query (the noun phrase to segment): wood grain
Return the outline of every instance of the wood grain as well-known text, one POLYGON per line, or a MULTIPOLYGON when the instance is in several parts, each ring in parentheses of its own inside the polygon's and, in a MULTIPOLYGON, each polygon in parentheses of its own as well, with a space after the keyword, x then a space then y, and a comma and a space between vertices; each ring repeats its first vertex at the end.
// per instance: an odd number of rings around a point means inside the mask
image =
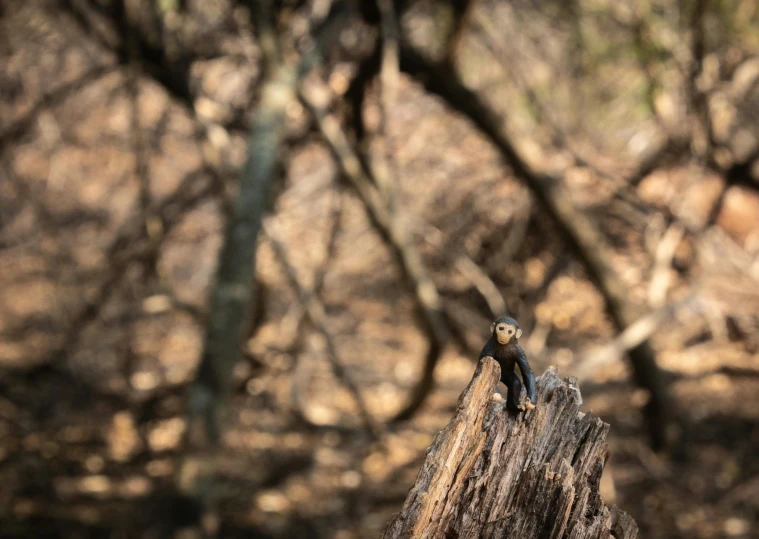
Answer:
POLYGON ((633 519, 615 507, 607 508, 599 493, 599 484, 608 452, 606 438, 610 426, 591 414, 580 412, 581 394, 573 378, 561 380, 553 367, 538 378, 538 407, 530 412, 508 413, 503 402, 493 402, 492 395, 500 376, 500 368, 493 358, 486 357, 479 362, 472 380, 463 392, 451 421, 436 437, 400 512, 394 516, 383 534, 383 538, 569 538, 573 539, 600 538, 634 539, 637 535, 637 527, 633 519))

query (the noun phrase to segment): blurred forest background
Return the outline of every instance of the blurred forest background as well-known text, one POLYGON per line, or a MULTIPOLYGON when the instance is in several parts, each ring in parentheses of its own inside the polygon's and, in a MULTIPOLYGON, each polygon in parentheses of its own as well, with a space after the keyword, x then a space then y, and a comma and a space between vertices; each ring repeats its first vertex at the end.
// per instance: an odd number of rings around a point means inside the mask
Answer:
POLYGON ((448 421, 496 316, 507 312, 521 323, 525 349, 537 375, 551 365, 579 379, 586 407, 611 424, 610 453, 601 494, 634 516, 645 538, 759 537, 759 250, 759 7, 755 0, 356 0, 26 0, 0 4, 0 537, 376 537, 404 499, 432 438, 448 421))

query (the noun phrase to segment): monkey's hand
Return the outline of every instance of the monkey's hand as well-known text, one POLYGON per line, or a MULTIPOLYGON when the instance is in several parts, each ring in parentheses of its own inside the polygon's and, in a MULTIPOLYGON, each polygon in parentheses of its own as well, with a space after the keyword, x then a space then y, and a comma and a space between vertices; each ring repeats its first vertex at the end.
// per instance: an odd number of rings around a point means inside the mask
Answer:
POLYGON ((524 405, 524 409, 528 411, 533 409, 537 406, 531 403, 533 402, 527 400, 524 405))

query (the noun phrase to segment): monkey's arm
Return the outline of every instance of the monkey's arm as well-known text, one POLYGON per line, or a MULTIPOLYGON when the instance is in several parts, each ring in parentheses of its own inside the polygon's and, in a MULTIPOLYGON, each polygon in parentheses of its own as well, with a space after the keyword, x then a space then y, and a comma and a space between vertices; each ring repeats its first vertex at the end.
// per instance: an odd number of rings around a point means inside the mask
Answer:
POLYGON ((536 395, 536 380, 527 360, 526 355, 521 346, 517 344, 516 347, 517 353, 517 357, 516 361, 520 369, 528 397, 532 404, 535 405, 537 400, 536 395))
POLYGON ((506 366, 502 360, 496 357, 496 346, 491 339, 486 342, 480 354, 479 359, 481 359, 484 357, 493 357, 498 363, 501 369, 501 382, 507 385, 507 380, 509 371, 513 371, 513 362, 511 369, 506 366))
POLYGON ((481 359, 488 356, 495 357, 495 345, 489 339, 483 347, 479 357, 481 359))

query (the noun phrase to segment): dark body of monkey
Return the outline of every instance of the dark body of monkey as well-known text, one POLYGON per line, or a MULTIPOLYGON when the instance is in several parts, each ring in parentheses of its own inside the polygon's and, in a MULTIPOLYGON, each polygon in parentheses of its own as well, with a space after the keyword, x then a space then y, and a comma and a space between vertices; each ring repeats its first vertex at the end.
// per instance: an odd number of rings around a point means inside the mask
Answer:
POLYGON ((507 404, 508 409, 530 410, 535 407, 537 398, 535 377, 529 365, 524 351, 518 343, 518 339, 522 333, 517 322, 513 319, 508 317, 500 317, 491 326, 491 337, 485 344, 480 355, 480 359, 487 356, 493 357, 499 364, 501 369, 501 381, 508 387, 507 404), (521 392, 521 383, 514 370, 515 364, 519 366, 527 392, 528 400, 523 406, 520 402, 521 392))

